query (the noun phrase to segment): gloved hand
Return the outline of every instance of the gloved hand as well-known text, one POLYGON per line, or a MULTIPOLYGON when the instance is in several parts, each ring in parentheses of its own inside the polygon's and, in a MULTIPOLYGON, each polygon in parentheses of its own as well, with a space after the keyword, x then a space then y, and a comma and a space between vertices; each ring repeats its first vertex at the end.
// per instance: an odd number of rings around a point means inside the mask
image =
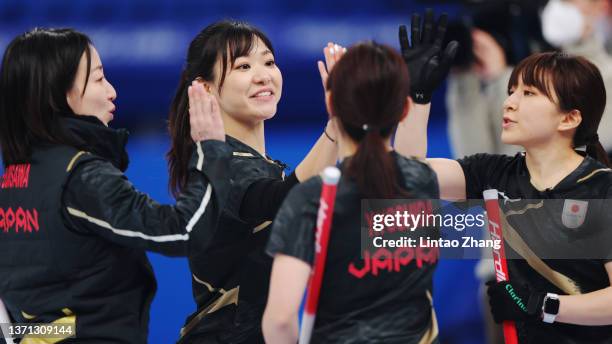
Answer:
POLYGON ((421 31, 421 19, 419 13, 413 13, 411 21, 411 40, 408 39, 407 30, 405 25, 399 26, 399 38, 402 56, 408 66, 411 85, 411 95, 414 102, 421 104, 426 104, 430 102, 433 91, 437 88, 447 75, 451 66, 452 61, 456 55, 459 44, 456 40, 448 43, 443 53, 441 53, 442 45, 446 31, 447 25, 447 14, 442 14, 437 23, 434 23, 434 15, 432 9, 426 11, 423 29, 421 31))
POLYGON ((496 323, 500 323, 506 320, 537 321, 541 321, 542 309, 544 298, 546 293, 532 291, 527 284, 523 285, 506 281, 499 282, 493 281, 489 281, 485 284, 488 286, 487 293, 489 297, 489 303, 491 307, 491 312, 496 323))

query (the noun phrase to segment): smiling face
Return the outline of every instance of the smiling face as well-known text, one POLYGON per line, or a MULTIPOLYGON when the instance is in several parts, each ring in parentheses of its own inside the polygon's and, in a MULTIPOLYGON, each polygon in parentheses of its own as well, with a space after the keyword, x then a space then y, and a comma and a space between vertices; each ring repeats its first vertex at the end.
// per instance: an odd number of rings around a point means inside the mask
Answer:
POLYGON ((228 68, 221 89, 219 90, 222 68, 220 60, 215 63, 215 80, 211 88, 212 93, 217 96, 222 114, 244 123, 256 123, 271 118, 275 115, 282 91, 282 75, 275 62, 273 53, 260 38, 256 38, 248 55, 239 57, 232 63, 228 61, 228 68))
POLYGON ((112 85, 108 82, 104 76, 101 60, 97 51, 93 46, 90 46, 91 56, 91 62, 89 74, 87 81, 87 58, 85 53, 82 55, 74 82, 72 87, 67 94, 67 103, 76 115, 92 115, 96 117, 107 126, 114 116, 115 106, 113 103, 117 95, 112 85))

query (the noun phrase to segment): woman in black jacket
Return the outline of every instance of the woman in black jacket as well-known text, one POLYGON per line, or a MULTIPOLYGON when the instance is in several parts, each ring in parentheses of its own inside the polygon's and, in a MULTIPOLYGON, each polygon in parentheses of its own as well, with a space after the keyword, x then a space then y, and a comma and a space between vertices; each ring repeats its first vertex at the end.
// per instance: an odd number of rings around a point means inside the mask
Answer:
POLYGON ((246 23, 229 21, 220 21, 207 26, 194 38, 189 47, 185 65, 171 108, 169 124, 172 145, 168 154, 171 189, 177 192, 183 190, 188 174, 188 159, 193 153, 193 146, 189 141, 188 87, 193 79, 205 86, 218 102, 228 136, 226 140, 232 151, 229 196, 212 243, 190 250, 189 258, 194 296, 198 309, 187 321, 182 331, 181 343, 223 342, 240 343, 263 343, 260 324, 267 296, 271 259, 264 252, 271 222, 285 196, 293 186, 335 162, 337 150, 333 132, 322 133, 308 154, 289 176, 284 175, 285 165, 267 156, 263 123, 275 115, 282 92, 282 74, 275 62, 275 53, 271 42, 261 31, 246 23))
MULTIPOLYGON (((0 182, 0 295, 14 323, 68 324, 75 327, 56 336, 79 342, 145 343, 147 339, 149 308, 156 289, 156 282, 144 250, 151 250, 169 255, 186 255, 190 237, 203 242, 215 227, 227 182, 219 177, 227 171, 229 152, 224 142, 224 132, 218 113, 203 108, 202 103, 211 102, 198 88, 192 112, 200 115, 192 136, 197 139, 189 165, 188 183, 174 205, 162 205, 135 189, 123 174, 129 163, 125 149, 128 132, 107 127, 114 115, 116 92, 105 78, 100 58, 87 36, 70 29, 34 29, 15 38, 5 50, 0 73, 0 144, 5 170, 0 182)), ((21 343, 31 342, 34 338, 27 334, 21 343)))

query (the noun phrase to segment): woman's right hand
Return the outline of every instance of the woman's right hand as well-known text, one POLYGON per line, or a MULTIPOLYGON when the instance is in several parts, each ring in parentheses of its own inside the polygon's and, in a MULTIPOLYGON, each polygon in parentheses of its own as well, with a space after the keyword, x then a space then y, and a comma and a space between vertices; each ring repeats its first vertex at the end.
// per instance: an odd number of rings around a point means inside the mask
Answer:
POLYGON ((340 45, 329 42, 323 50, 324 55, 325 59, 325 63, 322 61, 318 61, 317 63, 320 74, 323 87, 324 91, 327 91, 327 82, 328 76, 337 61, 343 56, 346 51, 346 48, 340 45))
POLYGON ((411 95, 414 102, 420 104, 426 104, 430 102, 433 91, 439 86, 446 77, 450 69, 451 63, 455 56, 459 45, 457 41, 450 41, 442 52, 442 48, 447 28, 447 14, 442 14, 436 23, 433 11, 429 8, 426 12, 423 27, 421 27, 421 16, 417 13, 413 14, 411 20, 411 35, 409 40, 406 25, 399 26, 399 39, 402 55, 409 69, 411 95))
POLYGON ((188 89, 189 105, 189 116, 192 139, 196 142, 207 140, 214 140, 225 141, 225 131, 218 104, 216 98, 205 90, 202 82, 194 80, 188 89))

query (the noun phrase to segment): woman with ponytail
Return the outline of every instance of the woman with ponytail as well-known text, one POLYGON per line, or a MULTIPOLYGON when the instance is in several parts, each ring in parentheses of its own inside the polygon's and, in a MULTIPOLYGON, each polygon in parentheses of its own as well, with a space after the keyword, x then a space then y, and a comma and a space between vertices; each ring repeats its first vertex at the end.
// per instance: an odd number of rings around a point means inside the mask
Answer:
MULTIPOLYGON (((514 231, 517 235, 506 238, 506 255, 518 258, 508 260, 509 282, 487 282, 491 311, 496 322, 516 321, 519 343, 612 343, 612 258, 609 253, 610 243, 603 240, 581 251, 579 244, 595 234, 609 233, 610 221, 597 216, 609 216, 612 196, 612 174, 607 156, 599 140, 597 132, 606 104, 606 91, 602 77, 597 67, 584 58, 557 52, 533 54, 521 62, 513 71, 508 86, 508 96, 504 103, 501 140, 505 143, 522 146, 526 151, 513 156, 478 154, 457 160, 427 159, 437 174, 442 199, 482 199, 484 189, 497 189, 500 196, 506 200, 502 205, 522 204, 521 209, 505 215, 504 230, 514 231), (549 207, 542 200, 560 200, 562 205, 557 208, 549 207), (550 246, 569 259, 558 259, 559 255, 551 255, 550 246), (604 252, 597 251, 599 245, 603 246, 604 252), (576 222, 567 222, 571 216, 576 222)), ((413 116, 411 124, 398 131, 396 141, 397 151, 423 156, 427 145, 416 133, 426 133, 427 119, 427 115, 419 118, 413 116)), ((464 133, 471 136, 479 133, 464 133)))
MULTIPOLYGON (((336 64, 327 81, 326 104, 333 123, 337 128, 342 177, 338 185, 325 270, 312 342, 355 343, 426 343, 437 342, 437 326, 431 302, 432 276, 438 259, 394 259, 397 269, 369 268, 392 257, 384 256, 385 248, 375 252, 363 251, 361 247, 361 200, 391 198, 435 199, 439 196, 435 174, 426 163, 398 155, 391 147, 391 135, 413 105, 410 95, 408 69, 402 57, 390 47, 374 43, 361 43, 351 48, 336 64)), ((320 177, 315 177, 294 188, 288 195, 275 220, 267 250, 274 258, 268 302, 263 322, 264 335, 267 343, 295 343, 297 338, 297 321, 300 302, 313 264, 314 248, 314 231, 322 182, 320 177)), ((431 231, 421 231, 433 236, 431 231)))

